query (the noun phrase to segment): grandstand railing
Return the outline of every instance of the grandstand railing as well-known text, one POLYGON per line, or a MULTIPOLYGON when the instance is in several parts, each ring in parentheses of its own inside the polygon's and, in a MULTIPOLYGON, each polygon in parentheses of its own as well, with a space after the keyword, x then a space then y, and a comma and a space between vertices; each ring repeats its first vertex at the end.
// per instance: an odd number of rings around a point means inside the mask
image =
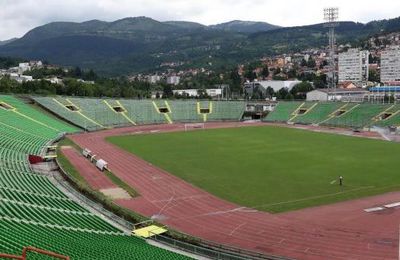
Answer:
POLYGON ((186 242, 182 240, 178 240, 174 238, 161 234, 154 234, 149 238, 155 241, 180 250, 197 255, 198 255, 213 259, 219 259, 242 260, 246 259, 263 260, 290 260, 290 258, 283 257, 258 253, 253 251, 245 250, 212 242, 199 239, 185 234, 185 236, 190 237, 194 242, 192 243, 186 242))
POLYGON ((6 254, 0 253, 0 258, 11 259, 26 260, 27 258, 27 254, 29 251, 44 255, 46 255, 55 258, 67 260, 71 260, 69 256, 62 255, 54 252, 41 249, 29 246, 23 248, 21 256, 16 255, 6 254))

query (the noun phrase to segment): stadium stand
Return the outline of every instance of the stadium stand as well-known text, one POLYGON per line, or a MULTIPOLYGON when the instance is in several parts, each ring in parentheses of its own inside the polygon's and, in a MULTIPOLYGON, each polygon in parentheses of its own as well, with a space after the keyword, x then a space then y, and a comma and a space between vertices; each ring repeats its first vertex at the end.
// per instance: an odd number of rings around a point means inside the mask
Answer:
POLYGON ((297 117, 301 116, 306 115, 312 111, 318 104, 317 102, 303 102, 291 115, 291 119, 290 117, 289 122, 293 122, 297 117))
MULTIPOLYGON (((3 102, 0 111, 0 247, 0 253, 19 255, 25 246, 31 246, 67 255, 74 259, 186 259, 186 257, 150 245, 140 238, 129 236, 98 216, 78 204, 61 192, 46 176, 35 173, 30 167, 28 160, 28 155, 44 156, 46 146, 65 132, 75 132, 77 129, 39 112, 34 108, 11 96, 0 96, 0 102, 3 102)), ((57 106, 64 103, 47 98, 44 102, 57 106)), ((76 102, 79 106, 84 105, 74 99, 69 105, 76 102)), ((35 253, 32 259, 45 259, 40 257, 35 253)), ((60 111, 66 109, 61 107, 60 111)))
POLYGON ((348 127, 361 128, 370 125, 374 117, 378 115, 388 107, 388 105, 378 104, 370 104, 367 103, 363 104, 350 104, 345 107, 345 112, 341 114, 337 114, 325 122, 323 122, 323 125, 326 125, 340 127, 348 127))
POLYGON ((305 102, 287 102, 281 101, 283 102, 279 102, 275 108, 275 110, 268 114, 268 116, 263 119, 263 121, 272 122, 288 122, 293 116, 292 114, 305 102))
POLYGON ((392 105, 373 119, 373 125, 382 126, 391 126, 400 127, 400 105, 392 105))
POLYGON ((197 111, 198 102, 189 100, 187 101, 168 101, 172 111, 171 115, 172 117, 172 121, 177 122, 199 122, 203 120, 203 116, 197 111))
POLYGON ((112 101, 108 102, 107 100, 87 98, 83 99, 84 98, 68 98, 71 102, 80 108, 82 114, 91 119, 97 126, 108 128, 112 128, 117 126, 130 125, 131 123, 120 113, 113 109, 110 104, 114 104, 112 101))
POLYGON ((400 105, 381 104, 361 103, 327 102, 283 102, 278 103, 274 110, 270 113, 262 120, 268 122, 290 122, 300 124, 312 124, 338 127, 357 128, 372 126, 400 126, 400 105))
POLYGON ((33 98, 36 102, 55 114, 69 122, 84 129, 89 130, 97 130, 105 128, 84 115, 80 110, 80 109, 67 101, 62 99, 58 97, 57 98, 47 97, 37 97, 33 98))
POLYGON ((45 248, 52 251, 61 253, 69 256, 73 259, 185 259, 187 258, 171 252, 151 246, 142 239, 130 236, 122 235, 104 234, 89 232, 76 231, 74 230, 53 228, 45 226, 28 225, 24 223, 17 222, 6 219, 1 220, 0 231, 2 235, 0 238, 0 251, 5 251, 16 254, 20 253, 21 250, 20 245, 35 245, 40 248, 45 248))
POLYGON ((12 106, 16 109, 16 111, 21 113, 22 114, 47 126, 50 126, 55 129, 59 131, 64 130, 62 131, 71 132, 76 132, 77 128, 65 123, 62 121, 58 120, 54 120, 54 118, 52 118, 43 114, 43 112, 36 109, 33 109, 32 106, 29 106, 19 99, 16 98, 12 96, 2 95, 0 97, 0 102, 4 102, 12 106))
MULTIPOLYGON (((244 112, 246 103, 245 102, 237 101, 209 101, 209 104, 210 112, 207 116, 207 121, 237 121, 241 120, 242 117, 244 112)), ((201 103, 201 108, 203 108, 202 104, 201 103)))
POLYGON ((128 117, 138 124, 156 124, 165 123, 165 117, 160 113, 156 109, 153 104, 151 100, 134 100, 136 101, 128 100, 120 100, 119 102, 126 108, 128 117))
POLYGON ((317 103, 314 107, 305 113, 298 115, 292 120, 294 123, 305 124, 318 124, 323 121, 327 118, 334 112, 342 106, 342 104, 340 103, 326 102, 320 102, 322 103, 317 103))
POLYGON ((35 97, 33 99, 42 106, 68 121, 76 125, 89 131, 122 126, 132 125, 173 123, 174 122, 195 122, 218 121, 229 120, 236 121, 241 119, 245 109, 245 102, 234 101, 230 102, 222 101, 181 101, 159 100, 127 100, 123 99, 119 100, 110 99, 104 100, 87 98, 35 97))

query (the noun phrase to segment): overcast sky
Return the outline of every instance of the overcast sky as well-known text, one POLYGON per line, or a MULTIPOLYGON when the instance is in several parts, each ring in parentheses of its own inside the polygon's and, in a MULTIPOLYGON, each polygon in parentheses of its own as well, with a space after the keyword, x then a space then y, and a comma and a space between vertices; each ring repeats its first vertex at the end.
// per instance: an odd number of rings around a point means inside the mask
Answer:
POLYGON ((263 21, 282 26, 290 26, 317 23, 322 22, 322 8, 333 6, 340 8, 340 20, 349 20, 363 22, 379 19, 392 18, 400 16, 400 0, 334 0, 329 1, 325 0, 66 0, 62 1, 56 0, 0 0, 0 40, 23 36, 26 32, 35 27, 52 21, 74 21, 78 22, 95 19, 110 21, 126 17, 141 16, 147 16, 161 21, 172 20, 184 20, 198 22, 208 25, 233 20, 244 20, 263 21))

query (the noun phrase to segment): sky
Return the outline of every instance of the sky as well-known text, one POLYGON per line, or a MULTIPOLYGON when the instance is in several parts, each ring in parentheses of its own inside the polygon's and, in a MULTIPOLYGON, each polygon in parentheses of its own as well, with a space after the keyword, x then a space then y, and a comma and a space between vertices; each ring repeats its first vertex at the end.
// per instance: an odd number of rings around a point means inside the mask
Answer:
POLYGON ((322 11, 324 7, 340 7, 340 20, 347 21, 368 22, 374 20, 393 18, 400 16, 400 0, 394 0, 329 0, 202 0, 68 0, 64 1, 54 0, 0 0, 0 40, 4 40, 22 36, 31 29, 50 22, 59 21, 67 21, 80 22, 95 19, 107 21, 112 21, 126 17, 145 16, 161 21, 176 20, 181 20, 197 22, 207 25, 236 20, 262 21, 282 26, 292 26, 319 23, 323 20, 322 11))

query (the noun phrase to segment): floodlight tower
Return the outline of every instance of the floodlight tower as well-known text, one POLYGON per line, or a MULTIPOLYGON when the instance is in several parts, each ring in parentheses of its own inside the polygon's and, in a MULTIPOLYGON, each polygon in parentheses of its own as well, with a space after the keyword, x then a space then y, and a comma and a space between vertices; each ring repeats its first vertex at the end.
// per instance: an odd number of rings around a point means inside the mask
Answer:
MULTIPOLYGON (((324 8, 324 18, 325 22, 324 26, 330 29, 328 34, 329 38, 329 64, 328 83, 328 87, 336 93, 336 80, 335 73, 336 69, 335 56, 336 44, 335 29, 338 25, 337 21, 339 17, 339 9, 336 7, 333 7, 329 8, 324 8)), ((334 100, 335 98, 336 100, 336 94, 334 94, 335 96, 334 100)))

